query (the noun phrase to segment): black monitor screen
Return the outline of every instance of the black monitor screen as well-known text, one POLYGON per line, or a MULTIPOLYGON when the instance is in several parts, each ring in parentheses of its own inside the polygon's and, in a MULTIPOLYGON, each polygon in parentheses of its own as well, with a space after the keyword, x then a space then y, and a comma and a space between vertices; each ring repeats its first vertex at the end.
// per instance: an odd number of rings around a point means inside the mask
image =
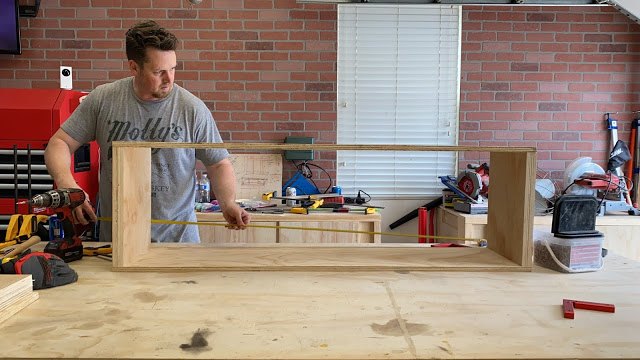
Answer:
POLYGON ((18 16, 18 0, 0 0, 0 53, 21 54, 19 25, 18 16))

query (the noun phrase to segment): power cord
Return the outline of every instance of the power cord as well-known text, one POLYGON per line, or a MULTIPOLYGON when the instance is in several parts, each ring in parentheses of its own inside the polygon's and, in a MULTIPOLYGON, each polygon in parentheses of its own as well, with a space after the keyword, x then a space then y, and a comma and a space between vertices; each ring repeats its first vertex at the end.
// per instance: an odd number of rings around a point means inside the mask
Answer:
POLYGON ((348 204, 356 204, 361 205, 370 201, 371 200, 371 196, 363 190, 359 190, 357 195, 355 198, 351 197, 346 197, 344 198, 344 202, 348 204), (362 194, 366 195, 366 198, 362 196, 362 194))
POLYGON ((333 180, 331 176, 325 169, 318 165, 304 161, 300 164, 296 164, 292 159, 292 162, 296 169, 306 178, 311 181, 314 186, 319 189, 319 188, 313 179, 312 180, 313 175, 312 171, 310 167, 314 167, 319 169, 327 175, 329 179, 329 186, 322 192, 327 194, 333 184, 333 180))

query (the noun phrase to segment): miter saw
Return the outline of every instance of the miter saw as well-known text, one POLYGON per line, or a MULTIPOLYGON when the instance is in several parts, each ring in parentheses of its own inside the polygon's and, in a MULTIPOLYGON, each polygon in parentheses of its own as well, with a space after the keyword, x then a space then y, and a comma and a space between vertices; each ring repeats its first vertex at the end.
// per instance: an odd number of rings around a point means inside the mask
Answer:
POLYGON ((625 163, 630 157, 629 150, 623 142, 618 142, 611 153, 606 171, 597 164, 593 163, 591 157, 582 157, 575 160, 565 169, 564 178, 565 188, 564 193, 574 195, 591 195, 598 199, 601 203, 599 210, 599 215, 603 215, 610 212, 617 212, 624 211, 631 215, 640 215, 640 211, 632 206, 629 195, 629 191, 624 177, 615 174, 616 169, 625 163))
POLYGON ((454 210, 470 214, 486 214, 488 210, 489 172, 489 167, 487 163, 479 164, 469 164, 466 169, 458 174, 457 179, 450 176, 441 176, 439 177, 444 185, 456 194, 461 199, 453 203, 454 210))

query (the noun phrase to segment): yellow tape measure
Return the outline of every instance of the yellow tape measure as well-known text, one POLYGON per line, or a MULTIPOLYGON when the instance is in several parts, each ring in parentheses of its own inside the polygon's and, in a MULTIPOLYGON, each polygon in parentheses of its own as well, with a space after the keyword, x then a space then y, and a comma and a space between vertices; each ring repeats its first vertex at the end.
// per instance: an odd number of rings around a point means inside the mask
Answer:
MULTIPOLYGON (((422 236, 418 234, 389 232, 382 232, 355 230, 339 229, 332 229, 312 227, 304 227, 280 225, 265 225, 249 224, 245 227, 250 228, 283 229, 296 230, 330 232, 351 233, 356 234, 381 235, 419 238, 431 238, 449 240, 466 240, 480 242, 486 242, 486 239, 482 238, 468 238, 448 236, 444 236, 428 235, 422 236)), ((226 223, 215 221, 200 221, 196 222, 188 221, 180 221, 156 219, 151 219, 151 223, 156 224, 185 225, 212 226, 216 226, 229 228, 234 226, 226 223)), ((111 222, 113 218, 107 217, 98 217, 97 220, 102 221, 111 222)))

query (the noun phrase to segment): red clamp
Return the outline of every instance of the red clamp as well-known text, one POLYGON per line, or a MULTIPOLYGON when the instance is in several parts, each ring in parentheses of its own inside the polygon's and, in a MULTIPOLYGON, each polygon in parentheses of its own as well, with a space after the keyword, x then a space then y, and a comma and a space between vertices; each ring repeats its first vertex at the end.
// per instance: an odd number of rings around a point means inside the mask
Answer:
POLYGON ((564 318, 574 319, 574 309, 581 309, 599 311, 604 312, 615 313, 615 305, 613 304, 599 303, 582 301, 563 299, 563 306, 564 318))

